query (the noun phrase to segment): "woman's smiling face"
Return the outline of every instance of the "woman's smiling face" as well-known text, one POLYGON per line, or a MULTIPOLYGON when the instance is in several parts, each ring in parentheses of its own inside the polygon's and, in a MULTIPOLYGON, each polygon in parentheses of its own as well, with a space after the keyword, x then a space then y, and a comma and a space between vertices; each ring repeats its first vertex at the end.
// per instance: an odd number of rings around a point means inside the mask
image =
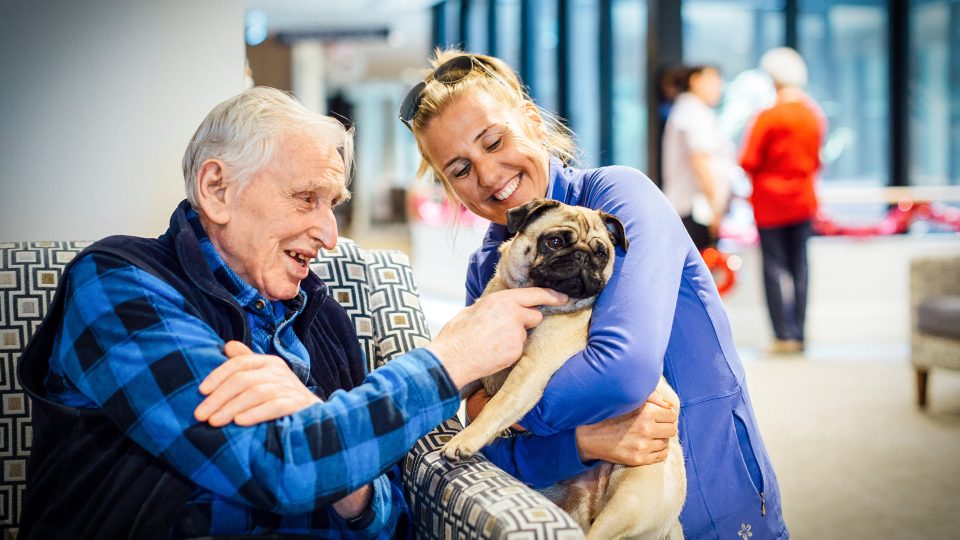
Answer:
POLYGON ((549 154, 541 143, 540 129, 541 123, 539 112, 532 103, 520 110, 498 101, 481 89, 464 94, 451 102, 437 115, 428 122, 419 137, 424 155, 449 185, 464 205, 475 214, 500 224, 506 224, 506 211, 536 198, 545 197, 548 183, 549 154))

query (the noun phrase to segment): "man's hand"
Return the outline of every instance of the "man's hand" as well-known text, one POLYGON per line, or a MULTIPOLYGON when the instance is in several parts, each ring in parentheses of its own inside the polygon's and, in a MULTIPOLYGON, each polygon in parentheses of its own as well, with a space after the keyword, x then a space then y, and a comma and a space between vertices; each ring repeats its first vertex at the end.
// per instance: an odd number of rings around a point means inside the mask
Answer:
POLYGON ((640 408, 595 424, 582 426, 576 428, 576 439, 582 461, 599 460, 631 466, 647 465, 665 460, 667 456, 669 439, 678 434, 679 406, 664 399, 655 391, 640 408))
POLYGON ((220 427, 233 422, 244 427, 279 418, 294 413, 320 401, 296 376, 280 357, 253 353, 246 345, 237 341, 226 342, 224 351, 228 359, 206 377, 199 387, 200 392, 208 397, 194 410, 197 421, 206 422, 215 427, 220 427))
POLYGON ((357 517, 369 507, 372 498, 373 490, 371 485, 367 484, 359 489, 336 502, 332 505, 335 512, 341 517, 345 519, 351 519, 357 517))
POLYGON ((567 302, 567 296, 552 290, 532 287, 499 291, 480 298, 475 304, 462 310, 444 326, 436 338, 426 348, 434 353, 444 365, 456 386, 460 388, 481 377, 495 373, 517 361, 522 353, 528 330, 538 325, 544 316, 535 307, 542 305, 560 305, 567 302))

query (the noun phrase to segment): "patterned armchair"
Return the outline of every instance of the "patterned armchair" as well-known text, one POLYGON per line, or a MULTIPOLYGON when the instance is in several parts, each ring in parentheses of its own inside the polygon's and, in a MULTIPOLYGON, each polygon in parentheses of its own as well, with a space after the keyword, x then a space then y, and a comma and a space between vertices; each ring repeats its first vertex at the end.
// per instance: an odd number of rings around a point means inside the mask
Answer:
MULTIPOLYGON (((570 517, 538 493, 520 483, 481 457, 452 465, 439 455, 439 447, 462 427, 454 417, 420 440, 404 460, 404 484, 418 538, 505 538, 510 539, 583 538, 582 533, 570 517)), ((41 322, 65 265, 90 242, 35 242, 27 243, 0 243, 0 401, 0 459, 3 465, 0 480, 0 526, 5 538, 16 538, 21 499, 26 482, 25 471, 31 443, 31 405, 16 381, 16 367, 22 348, 41 322)), ((430 334, 419 304, 419 296, 406 255, 397 251, 363 250, 350 240, 341 239, 336 250, 321 255, 310 266, 328 285, 335 299, 344 306, 354 322, 370 370, 410 349, 427 343, 430 334)))

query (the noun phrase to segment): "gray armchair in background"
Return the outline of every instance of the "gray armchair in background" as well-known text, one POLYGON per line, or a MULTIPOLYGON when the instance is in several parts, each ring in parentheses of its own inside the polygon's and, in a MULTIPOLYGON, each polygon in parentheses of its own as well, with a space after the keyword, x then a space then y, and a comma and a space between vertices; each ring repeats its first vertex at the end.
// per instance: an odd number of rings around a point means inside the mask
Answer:
POLYGON ((927 404, 928 373, 934 368, 960 370, 960 255, 915 258, 911 261, 910 272, 911 344, 911 362, 916 372, 918 407, 925 408, 927 404))
MULTIPOLYGON (((480 456, 454 465, 439 456, 439 447, 462 427, 454 417, 420 440, 403 463, 405 490, 418 538, 495 538, 512 539, 583 538, 581 531, 566 513, 480 456)), ((22 493, 26 484, 26 461, 31 448, 31 405, 16 381, 16 366, 23 347, 41 322, 66 264, 90 242, 60 241, 52 242, 0 243, 0 403, 0 457, 3 465, 0 480, 0 526, 6 538, 16 538, 22 493)), ((344 307, 354 322, 370 370, 410 349, 428 343, 429 331, 419 303, 419 296, 406 255, 397 251, 364 250, 348 239, 341 239, 335 250, 321 254, 310 266, 327 284, 333 297, 344 307)))

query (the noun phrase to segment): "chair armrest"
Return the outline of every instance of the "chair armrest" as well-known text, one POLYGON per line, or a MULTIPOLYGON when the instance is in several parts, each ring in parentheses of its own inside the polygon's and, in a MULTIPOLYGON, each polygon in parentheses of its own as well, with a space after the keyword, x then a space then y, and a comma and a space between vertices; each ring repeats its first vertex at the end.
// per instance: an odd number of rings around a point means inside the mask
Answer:
POLYGON ((912 260, 910 264, 910 307, 911 329, 915 331, 917 326, 917 307, 926 298, 960 294, 960 256, 931 256, 929 257, 919 257, 912 260))
MULTIPOLYGON (((450 463, 439 454, 440 447, 463 427, 454 417, 419 440, 404 459, 403 476, 404 489, 417 538, 444 540, 451 538, 583 539, 582 531, 572 518, 542 495, 529 488, 481 456, 458 463, 450 463)), ((430 339, 429 327, 420 307, 419 292, 407 257, 403 252, 384 250, 363 251, 369 278, 369 305, 375 344, 372 368, 379 367, 398 355, 428 343, 430 339)))
POLYGON ((404 467, 404 482, 417 538, 437 539, 460 538, 508 539, 512 538, 535 539, 584 539, 582 531, 571 517, 541 494, 525 485, 496 466, 481 455, 456 463, 447 461, 440 453, 441 446, 463 427, 457 418, 452 418, 421 439, 406 457, 404 467))

